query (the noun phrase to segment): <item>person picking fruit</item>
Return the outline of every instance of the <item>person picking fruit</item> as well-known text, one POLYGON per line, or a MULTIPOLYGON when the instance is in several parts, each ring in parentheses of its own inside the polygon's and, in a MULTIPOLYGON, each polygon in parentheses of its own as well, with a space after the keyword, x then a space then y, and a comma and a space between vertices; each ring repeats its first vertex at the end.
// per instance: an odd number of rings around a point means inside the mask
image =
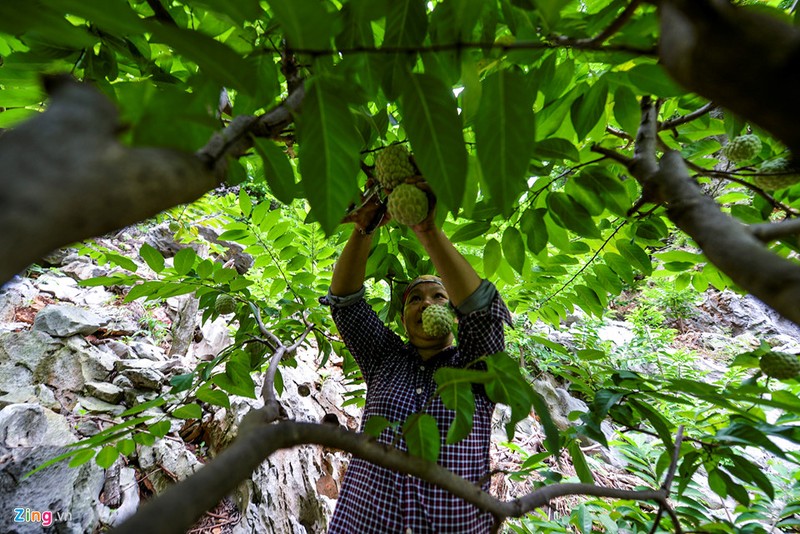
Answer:
MULTIPOLYGON (((418 277, 407 286, 402 299, 402 320, 407 338, 407 342, 385 325, 364 298, 365 269, 372 242, 376 213, 382 208, 377 200, 366 203, 346 218, 356 225, 335 266, 328 295, 321 300, 332 307, 332 316, 345 343, 360 367, 366 383, 366 401, 360 430, 371 416, 381 416, 392 422, 403 423, 411 414, 423 412, 435 418, 441 436, 439 464, 472 483, 488 489, 490 464, 489 453, 493 404, 479 385, 473 385, 475 404, 472 429, 464 440, 449 444, 444 441, 455 412, 446 408, 436 391, 435 372, 444 367, 481 369, 483 364, 475 359, 505 350, 504 324, 511 324, 510 314, 493 284, 481 279, 434 221, 435 198, 423 181, 410 185, 427 194, 429 209, 423 220, 410 226, 429 256, 440 277, 429 275, 418 277), (458 344, 453 343, 453 311, 458 320, 458 344)), ((334 534, 347 533, 439 533, 482 534, 490 532, 494 518, 473 505, 428 482, 354 458, 348 466, 328 532, 334 534)), ((380 434, 378 441, 407 450, 398 425, 392 425, 380 434)), ((387 224, 384 218, 377 226, 387 224)))

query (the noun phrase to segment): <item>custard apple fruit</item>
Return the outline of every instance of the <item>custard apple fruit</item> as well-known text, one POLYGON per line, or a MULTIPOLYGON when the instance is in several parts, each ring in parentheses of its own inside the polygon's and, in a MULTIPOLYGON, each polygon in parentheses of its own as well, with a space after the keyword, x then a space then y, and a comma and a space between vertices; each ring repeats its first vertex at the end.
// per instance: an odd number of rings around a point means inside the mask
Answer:
POLYGON ((422 323, 424 332, 428 335, 434 337, 440 337, 446 335, 451 332, 451 328, 453 323, 453 315, 449 308, 444 305, 434 304, 425 309, 422 314, 422 323))
POLYGON ((378 153, 375 163, 375 175, 380 184, 387 189, 393 189, 407 178, 416 174, 416 170, 409 160, 409 153, 405 146, 400 144, 395 144, 385 148, 378 153))
POLYGON ((760 369, 768 376, 781 380, 793 378, 800 376, 800 358, 796 355, 779 352, 769 351, 761 356, 759 362, 760 369))
POLYGON ((236 303, 234 299, 230 295, 224 294, 220 294, 216 299, 214 305, 215 311, 221 315, 225 315, 233 313, 236 311, 236 303))
POLYGON ((723 147, 723 154, 732 162, 744 162, 752 159, 761 151, 761 141, 758 136, 751 134, 738 136, 723 147))
POLYGON ((759 172, 764 174, 758 176, 754 176, 753 181, 757 186, 767 190, 775 190, 788 187, 800 182, 800 173, 795 169, 790 168, 788 159, 782 157, 764 162, 759 168, 759 172))
POLYGON ((388 210, 392 218, 403 224, 411 226, 418 224, 427 216, 429 207, 427 195, 420 189, 412 184, 401 184, 394 189, 390 194, 388 198, 388 210))

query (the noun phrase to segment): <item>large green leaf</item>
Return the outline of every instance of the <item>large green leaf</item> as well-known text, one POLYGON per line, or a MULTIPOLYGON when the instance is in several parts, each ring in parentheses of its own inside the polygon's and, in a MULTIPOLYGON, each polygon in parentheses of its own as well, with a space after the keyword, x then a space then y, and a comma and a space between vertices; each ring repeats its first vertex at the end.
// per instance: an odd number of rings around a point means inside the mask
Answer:
POLYGON ((551 192, 547 197, 547 203, 551 215, 561 226, 574 232, 584 237, 595 238, 600 238, 600 233, 598 229, 587 210, 566 194, 561 192, 551 192))
POLYGON ((483 257, 484 277, 489 278, 495 273, 499 266, 502 259, 502 248, 500 242, 493 238, 488 240, 484 248, 483 257))
POLYGON ((573 126, 577 134, 579 139, 585 139, 589 133, 593 130, 600 120, 604 120, 605 114, 606 103, 608 95, 608 85, 604 78, 600 78, 583 94, 573 102, 571 110, 571 117, 573 126))
POLYGON ((406 421, 403 427, 404 435, 407 447, 410 454, 421 457, 433 462, 437 461, 440 452, 441 440, 436 420, 430 414, 413 414, 406 421))
POLYGON ((48 6, 65 13, 86 19, 101 28, 117 35, 134 34, 141 34, 148 31, 146 23, 130 7, 129 2, 117 0, 47 0, 48 6))
POLYGON ((347 207, 357 190, 356 176, 359 170, 359 149, 361 141, 353 116, 348 107, 346 97, 340 94, 342 85, 340 80, 319 76, 309 82, 301 114, 298 118, 298 134, 301 145, 300 171, 304 190, 315 216, 327 234, 331 234, 344 216, 347 207))
POLYGON ((486 373, 476 371, 448 368, 442 368, 436 371, 435 378, 439 387, 439 393, 445 406, 449 409, 455 411, 454 417, 447 434, 446 443, 450 444, 455 443, 463 439, 468 435, 472 428, 475 404, 470 377, 475 376, 480 380, 485 381, 486 373))
POLYGON ((510 226, 504 231, 501 242, 503 253, 511 267, 521 275, 524 275, 525 251, 525 245, 523 241, 522 236, 517 228, 510 226))
POLYGON ((474 126, 477 152, 482 168, 484 180, 488 187, 491 199, 495 206, 507 217, 512 213, 514 204, 521 192, 527 188, 528 167, 531 159, 535 132, 532 105, 532 96, 521 75, 507 71, 502 71, 488 77, 484 80, 481 100, 474 126))
POLYGON ((307 49, 324 50, 329 48, 329 44, 332 37, 332 31, 335 27, 340 12, 331 12, 326 9, 325 3, 318 0, 268 0, 269 6, 285 33, 289 46, 296 49, 307 49))
POLYGON ((271 140, 259 138, 255 138, 254 143, 255 149, 262 160, 265 178, 272 192, 279 201, 287 204, 299 196, 301 192, 295 180, 294 172, 288 157, 280 147, 271 140))
MULTIPOLYGON (((386 14, 385 32, 382 48, 388 52, 394 49, 408 50, 421 45, 427 32, 428 21, 426 4, 425 0, 397 0, 389 3, 389 8, 386 14)), ((384 58, 378 58, 384 70, 382 85, 384 92, 390 100, 394 100, 401 92, 409 71, 415 63, 416 54, 410 53, 388 53, 384 58)))
POLYGON ((455 211, 460 207, 464 194, 467 171, 467 155, 455 98, 451 90, 441 80, 425 74, 410 74, 404 80, 400 102, 405 128, 411 143, 416 163, 436 194, 438 199, 449 209, 455 211))

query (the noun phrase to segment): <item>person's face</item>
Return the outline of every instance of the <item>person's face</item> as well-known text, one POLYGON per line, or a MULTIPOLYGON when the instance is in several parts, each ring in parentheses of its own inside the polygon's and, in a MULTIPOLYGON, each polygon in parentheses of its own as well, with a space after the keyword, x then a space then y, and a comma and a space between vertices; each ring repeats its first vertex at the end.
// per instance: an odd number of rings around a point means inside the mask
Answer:
POLYGON ((431 349, 437 348, 442 349, 452 344, 453 337, 450 332, 443 336, 435 337, 426 334, 422 326, 422 312, 433 304, 447 305, 449 298, 445 289, 439 283, 420 283, 412 289, 407 298, 403 314, 403 323, 411 344, 418 348, 431 349))

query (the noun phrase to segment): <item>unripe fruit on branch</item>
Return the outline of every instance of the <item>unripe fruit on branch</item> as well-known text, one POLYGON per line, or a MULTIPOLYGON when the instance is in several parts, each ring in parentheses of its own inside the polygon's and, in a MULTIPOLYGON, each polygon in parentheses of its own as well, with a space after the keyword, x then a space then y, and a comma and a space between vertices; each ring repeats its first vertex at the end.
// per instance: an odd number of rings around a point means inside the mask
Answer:
POLYGON ((789 161, 785 158, 780 157, 775 159, 764 162, 759 168, 759 172, 764 174, 752 177, 754 184, 763 189, 768 190, 775 190, 785 188, 800 182, 800 174, 797 169, 792 169, 789 165, 789 161))
POLYGON ((440 337, 446 335, 451 332, 452 325, 454 321, 453 314, 447 306, 443 305, 434 304, 425 309, 422 314, 422 323, 424 332, 428 335, 434 337, 440 337))
POLYGON ((418 224, 427 216, 429 207, 427 195, 420 189, 412 184, 400 184, 390 194, 388 198, 388 210, 391 217, 400 223, 411 226, 418 224))
POLYGON ((236 303, 234 299, 230 295, 224 294, 220 294, 216 299, 214 305, 215 311, 221 315, 225 315, 233 313, 236 311, 236 303))
POLYGON ((794 378, 800 376, 800 360, 797 355, 779 352, 769 351, 761 356, 759 362, 759 367, 766 375, 780 380, 794 378))
POLYGON ((762 144, 758 136, 751 134, 738 136, 723 147, 723 152, 727 159, 733 162, 743 162, 753 159, 760 152, 762 144))
POLYGON ((387 147, 381 150, 376 157, 375 164, 375 176, 380 184, 387 189, 393 189, 407 178, 416 175, 416 170, 409 159, 410 155, 404 145, 396 144, 387 147))

